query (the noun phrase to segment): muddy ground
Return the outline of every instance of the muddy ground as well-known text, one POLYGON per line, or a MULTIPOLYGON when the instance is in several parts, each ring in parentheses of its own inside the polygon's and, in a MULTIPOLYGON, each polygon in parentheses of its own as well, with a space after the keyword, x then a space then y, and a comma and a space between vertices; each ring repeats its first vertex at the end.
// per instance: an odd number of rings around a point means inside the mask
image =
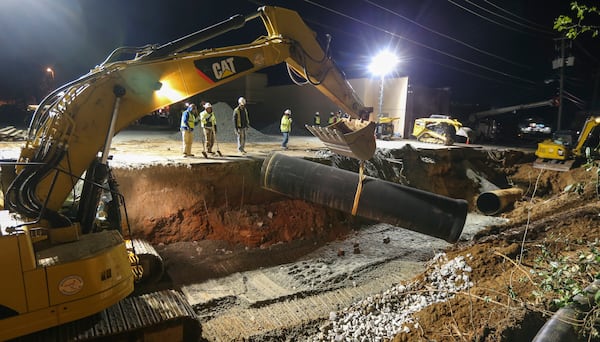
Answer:
MULTIPOLYGON (((246 155, 237 154, 233 142, 221 142, 222 157, 202 159, 199 145, 195 145, 196 158, 181 158, 176 135, 135 135, 115 140, 112 165, 125 198, 134 236, 146 238, 153 243, 165 261, 167 275, 158 286, 176 288, 183 292, 198 314, 202 327, 202 339, 209 341, 331 341, 340 340, 449 341, 530 341, 547 319, 561 304, 560 298, 572 296, 576 283, 583 288, 598 274, 599 214, 596 171, 579 168, 568 172, 542 171, 531 168, 532 152, 464 146, 449 149, 417 143, 381 144, 374 159, 367 164, 367 173, 373 177, 468 201, 470 210, 459 242, 454 244, 383 223, 371 222, 328 208, 260 189, 258 178, 263 157, 278 149, 278 138, 249 144, 246 155), (430 260, 445 251, 445 261, 461 256, 469 266, 468 287, 458 290, 446 288, 445 300, 425 305, 416 310, 397 304, 392 308, 376 302, 382 298, 395 303, 405 300, 406 293, 397 293, 399 283, 413 295, 434 291, 429 275, 434 267, 430 260), (474 201, 480 192, 512 186, 521 188, 525 195, 507 211, 495 216, 484 216, 477 212, 474 201), (395 318, 395 325, 382 333, 372 325, 356 333, 362 321, 346 319, 350 313, 373 318, 411 312, 410 318, 395 318), (364 304, 366 298, 379 304, 364 304)), ((293 138, 286 154, 357 171, 356 161, 331 155, 315 139, 293 138)))

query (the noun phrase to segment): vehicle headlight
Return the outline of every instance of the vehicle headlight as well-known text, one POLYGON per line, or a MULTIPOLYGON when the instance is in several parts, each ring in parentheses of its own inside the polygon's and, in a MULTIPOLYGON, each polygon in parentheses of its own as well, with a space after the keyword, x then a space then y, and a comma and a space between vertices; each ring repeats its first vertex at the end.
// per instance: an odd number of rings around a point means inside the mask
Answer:
POLYGON ((557 151, 559 156, 564 156, 564 150, 560 149, 557 151))

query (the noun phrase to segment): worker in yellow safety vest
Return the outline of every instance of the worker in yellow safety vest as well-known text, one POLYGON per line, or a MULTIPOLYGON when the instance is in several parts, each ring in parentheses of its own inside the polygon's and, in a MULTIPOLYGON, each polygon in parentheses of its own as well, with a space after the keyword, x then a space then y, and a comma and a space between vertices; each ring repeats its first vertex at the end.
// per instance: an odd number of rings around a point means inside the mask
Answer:
POLYGON ((292 125, 292 120, 291 115, 292 113, 290 109, 286 109, 281 119, 280 128, 281 133, 282 131, 283 138, 282 145, 282 149, 286 150, 288 149, 287 145, 289 140, 289 135, 291 131, 292 125))
POLYGON ((336 118, 335 114, 334 112, 330 112, 330 115, 328 119, 328 123, 329 125, 333 124, 337 121, 336 118))
POLYGON ((205 110, 200 113, 200 122, 202 127, 203 127, 205 139, 205 146, 208 153, 213 154, 212 149, 215 142, 215 136, 217 128, 216 121, 215 113, 213 111, 211 103, 207 102, 204 105, 205 110))
POLYGON ((319 114, 318 110, 315 114, 313 121, 314 125, 316 126, 320 126, 321 124, 320 112, 319 114))

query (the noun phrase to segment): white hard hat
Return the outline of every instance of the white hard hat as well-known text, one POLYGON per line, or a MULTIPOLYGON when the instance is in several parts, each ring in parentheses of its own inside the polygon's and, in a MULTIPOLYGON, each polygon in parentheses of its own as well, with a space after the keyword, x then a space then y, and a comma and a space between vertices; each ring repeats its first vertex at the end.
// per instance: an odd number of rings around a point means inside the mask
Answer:
POLYGON ((284 112, 284 114, 291 115, 292 113, 290 109, 286 109, 284 112))
POLYGON ((207 102, 204 104, 204 108, 207 108, 212 107, 211 103, 207 102))
POLYGON ((246 99, 243 97, 239 97, 238 102, 241 105, 245 105, 246 103, 246 99))

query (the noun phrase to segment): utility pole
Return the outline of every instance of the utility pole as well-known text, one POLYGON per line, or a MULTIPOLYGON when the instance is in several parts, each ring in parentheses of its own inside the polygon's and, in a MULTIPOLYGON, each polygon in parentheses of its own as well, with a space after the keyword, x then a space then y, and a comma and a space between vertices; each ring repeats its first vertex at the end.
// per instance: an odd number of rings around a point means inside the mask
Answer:
POLYGON ((598 94, 600 86, 600 68, 597 68, 595 74, 594 83, 592 96, 592 100, 590 108, 593 109, 598 109, 598 94))
POLYGON ((383 75, 381 75, 380 83, 379 100, 379 104, 378 102, 379 108, 377 117, 379 120, 382 116, 383 118, 383 108, 384 88, 384 80, 385 76, 383 75))
POLYGON ((565 54, 565 38, 560 39, 560 49, 561 53, 560 62, 560 69, 559 92, 559 103, 557 123, 557 130, 561 130, 562 117, 563 103, 564 78, 565 54))
POLYGON ((566 55, 566 42, 565 44, 566 37, 555 39, 555 49, 560 49, 560 57, 553 60, 552 64, 554 69, 560 68, 559 91, 558 97, 559 103, 557 119, 557 123, 556 130, 560 130, 562 125, 563 99, 564 86, 564 82, 565 66, 574 66, 574 58, 571 54, 569 57, 565 57, 566 55), (557 48, 556 44, 556 40, 560 40, 560 47, 557 48))

